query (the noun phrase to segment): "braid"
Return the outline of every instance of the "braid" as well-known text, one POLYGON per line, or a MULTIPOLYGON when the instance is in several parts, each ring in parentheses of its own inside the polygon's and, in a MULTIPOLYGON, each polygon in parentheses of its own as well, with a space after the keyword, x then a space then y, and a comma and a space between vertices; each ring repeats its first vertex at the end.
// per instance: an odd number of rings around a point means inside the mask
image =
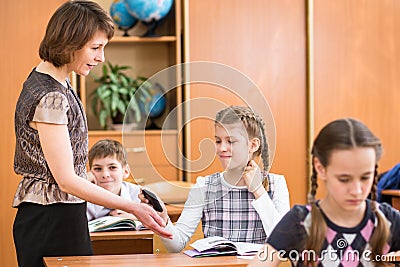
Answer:
MULTIPOLYGON (((266 140, 266 136, 265 134, 264 127, 262 127, 260 126, 262 136, 261 145, 261 157, 263 164, 263 169, 264 173, 268 173, 269 167, 269 157, 268 144, 266 140)), ((263 181, 263 187, 268 191, 273 189, 269 188, 269 182, 268 177, 267 175, 263 181)), ((263 122, 259 121, 259 125, 260 124, 263 122)))
POLYGON ((269 148, 268 143, 266 139, 266 136, 264 128, 260 121, 259 121, 261 132, 262 139, 261 142, 261 156, 263 163, 263 169, 266 171, 268 171, 270 166, 269 165, 269 148))
MULTIPOLYGON (((371 246, 371 259, 375 259, 377 255, 383 255, 383 249, 385 245, 387 240, 389 240, 390 234, 388 227, 387 227, 385 219, 379 210, 378 205, 376 201, 376 196, 378 177, 378 167, 376 163, 374 174, 374 180, 373 184, 371 188, 371 208, 375 215, 378 223, 374 232, 369 242, 371 246)), ((376 266, 386 266, 381 262, 375 262, 376 266)))
MULTIPOLYGON (((319 208, 316 204, 315 197, 317 190, 318 186, 317 179, 317 173, 315 169, 314 165, 313 165, 311 178, 310 176, 311 184, 310 191, 308 195, 308 202, 311 206, 311 225, 309 229, 309 236, 314 238, 308 238, 305 242, 305 248, 310 251, 315 251, 318 255, 320 251, 321 251, 325 237, 327 226, 322 214, 321 210, 319 208)), ((317 266, 316 262, 312 260, 308 261, 306 258, 306 266, 308 266, 308 262, 312 266, 317 266)))
POLYGON ((268 175, 269 165, 269 157, 268 144, 266 140, 266 136, 264 128, 264 123, 262 118, 252 110, 250 108, 246 108, 241 110, 242 112, 238 114, 240 119, 244 125, 246 129, 250 139, 252 137, 256 137, 260 139, 260 146, 258 150, 253 155, 261 155, 262 163, 263 164, 262 168, 262 172, 264 177, 263 182, 263 186, 267 191, 270 190, 269 185, 268 175))
POLYGON ((315 197, 318 186, 317 177, 317 173, 314 167, 314 165, 312 169, 312 174, 310 179, 311 181, 310 191, 308 195, 308 203, 311 204, 315 203, 315 197))
POLYGON ((261 116, 256 113, 251 109, 247 107, 240 107, 236 110, 235 110, 239 118, 243 124, 249 136, 249 139, 255 137, 260 139, 260 148, 253 154, 257 155, 261 155, 263 166, 263 170, 268 172, 269 166, 269 149, 266 137, 265 130, 265 124, 261 116))
POLYGON ((373 184, 371 188, 371 201, 372 199, 374 203, 376 199, 377 186, 378 180, 378 167, 376 163, 374 173, 374 180, 373 184))

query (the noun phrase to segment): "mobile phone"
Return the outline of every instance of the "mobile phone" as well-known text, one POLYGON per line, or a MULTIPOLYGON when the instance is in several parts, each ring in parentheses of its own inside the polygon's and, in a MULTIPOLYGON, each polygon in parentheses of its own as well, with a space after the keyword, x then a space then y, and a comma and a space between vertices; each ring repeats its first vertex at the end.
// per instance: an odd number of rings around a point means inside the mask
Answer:
POLYGON ((144 196, 148 201, 149 199, 149 204, 153 206, 154 210, 159 211, 157 212, 162 212, 163 210, 163 209, 155 194, 152 192, 144 188, 142 188, 142 192, 144 196))

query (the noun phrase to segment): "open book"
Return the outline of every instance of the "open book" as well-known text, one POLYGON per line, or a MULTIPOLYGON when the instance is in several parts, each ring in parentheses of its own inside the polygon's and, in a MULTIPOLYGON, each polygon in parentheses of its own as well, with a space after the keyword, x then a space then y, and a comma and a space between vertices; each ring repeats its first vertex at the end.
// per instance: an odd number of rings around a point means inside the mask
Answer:
POLYGON ((93 220, 88 222, 89 230, 89 232, 113 231, 120 230, 143 230, 148 228, 144 227, 140 221, 127 218, 120 217, 114 216, 105 216, 93 220))
POLYGON ((183 252, 190 257, 218 256, 219 255, 241 255, 239 256, 255 255, 263 246, 263 244, 258 244, 242 242, 236 242, 230 241, 222 237, 215 236, 213 237, 209 237, 202 239, 196 241, 190 245, 195 250, 187 250, 183 252))

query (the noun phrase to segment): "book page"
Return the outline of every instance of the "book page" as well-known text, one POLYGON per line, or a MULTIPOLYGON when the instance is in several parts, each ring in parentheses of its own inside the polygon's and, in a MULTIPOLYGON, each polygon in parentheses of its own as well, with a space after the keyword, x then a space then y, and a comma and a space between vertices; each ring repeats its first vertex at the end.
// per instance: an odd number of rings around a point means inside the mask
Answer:
POLYGON ((191 244, 190 246, 200 252, 206 250, 213 248, 219 248, 228 246, 231 247, 236 248, 234 242, 228 240, 222 237, 214 236, 213 237, 209 237, 201 239, 198 240, 191 244))
POLYGON ((107 231, 118 230, 135 230, 136 228, 136 222, 131 219, 121 217, 113 216, 105 216, 88 222, 89 232, 107 231))
POLYGON ((215 236, 213 237, 209 237, 202 239, 196 241, 190 245, 192 247, 199 252, 201 252, 213 249, 221 252, 221 253, 225 252, 229 252, 236 251, 238 255, 255 255, 263 246, 263 244, 257 244, 245 242, 234 242, 226 239, 222 237, 215 236))
POLYGON ((263 244, 258 244, 243 242, 235 242, 235 245, 237 249, 237 254, 240 255, 255 255, 263 246, 263 244))

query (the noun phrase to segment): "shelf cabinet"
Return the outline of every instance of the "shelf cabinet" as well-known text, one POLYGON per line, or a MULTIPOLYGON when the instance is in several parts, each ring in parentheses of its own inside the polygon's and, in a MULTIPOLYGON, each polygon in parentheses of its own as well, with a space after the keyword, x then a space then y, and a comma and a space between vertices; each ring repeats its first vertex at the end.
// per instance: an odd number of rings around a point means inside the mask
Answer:
MULTIPOLYGON (((98 140, 108 138, 115 139, 123 143, 128 153, 128 162, 136 182, 144 184, 166 180, 182 180, 182 157, 178 151, 182 144, 182 139, 179 135, 182 122, 182 111, 180 107, 182 100, 182 86, 175 86, 171 89, 166 91, 164 95, 167 101, 166 109, 159 117, 150 119, 146 124, 151 126, 144 130, 126 132, 101 129, 100 125, 91 108, 91 94, 98 84, 95 83, 93 76, 100 76, 103 64, 99 64, 88 76, 73 76, 74 87, 81 99, 87 116, 89 131, 89 148, 98 140)), ((174 0, 171 10, 156 31, 159 37, 140 37, 146 30, 146 26, 139 22, 128 32, 129 36, 123 36, 123 31, 117 29, 113 38, 105 48, 105 59, 113 64, 126 65, 132 67, 125 72, 132 77, 142 76, 149 78, 161 71, 182 62, 181 57, 181 0, 174 0)), ((182 74, 177 71, 166 80, 167 85, 160 84, 167 89, 172 84, 178 84, 182 74)), ((113 0, 96 0, 105 10, 109 10, 113 0)))
POLYGON ((160 179, 171 181, 180 180, 182 176, 181 171, 181 158, 178 152, 178 147, 181 142, 175 130, 156 131, 154 130, 143 133, 136 131, 128 132, 124 132, 123 137, 121 132, 117 131, 89 131, 89 147, 101 139, 107 138, 117 140, 124 144, 127 152, 128 159, 128 163, 131 169, 132 174, 136 183, 141 184, 147 184, 160 181, 160 179))

